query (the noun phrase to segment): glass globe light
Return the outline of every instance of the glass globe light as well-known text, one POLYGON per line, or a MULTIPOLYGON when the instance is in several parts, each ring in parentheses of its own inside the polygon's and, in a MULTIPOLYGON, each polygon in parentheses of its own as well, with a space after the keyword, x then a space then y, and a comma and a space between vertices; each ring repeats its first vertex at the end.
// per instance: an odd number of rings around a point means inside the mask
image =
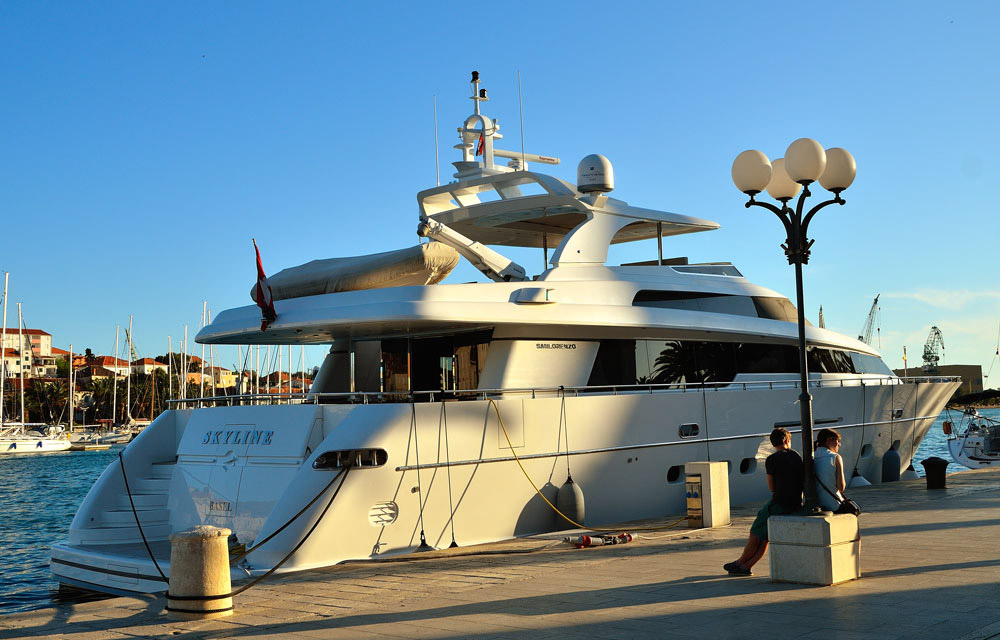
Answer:
POLYGON ((794 181, 801 184, 808 184, 817 180, 822 176, 827 164, 826 154, 822 146, 815 140, 808 138, 801 138, 788 145, 785 156, 785 168, 790 178, 794 181))
POLYGON ((796 196, 799 192, 801 188, 800 184, 792 180, 785 169, 785 158, 780 158, 772 161, 772 173, 770 181, 766 186, 767 192, 776 200, 782 202, 786 202, 796 196))
POLYGON ((752 196, 764 190, 771 178, 772 172, 772 165, 766 155, 756 150, 746 150, 739 154, 733 162, 731 175, 734 183, 741 192, 752 196))
POLYGON ((826 151, 827 159, 827 166, 819 181, 824 188, 834 193, 839 193, 847 188, 853 183, 857 169, 855 160, 849 152, 842 148, 831 148, 826 151))

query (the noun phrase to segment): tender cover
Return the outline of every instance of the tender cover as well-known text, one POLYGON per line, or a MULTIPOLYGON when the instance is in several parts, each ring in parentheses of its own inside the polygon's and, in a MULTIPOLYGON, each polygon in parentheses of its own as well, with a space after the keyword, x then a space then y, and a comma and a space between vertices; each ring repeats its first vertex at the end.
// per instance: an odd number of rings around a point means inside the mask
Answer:
MULTIPOLYGON (((274 301, 278 300, 347 291, 402 286, 435 284, 444 279, 459 262, 460 256, 456 250, 439 242, 434 241, 403 249, 362 256, 315 260, 299 266, 285 269, 268 278, 274 301)), ((256 284, 250 291, 251 298, 256 302, 256 284)))

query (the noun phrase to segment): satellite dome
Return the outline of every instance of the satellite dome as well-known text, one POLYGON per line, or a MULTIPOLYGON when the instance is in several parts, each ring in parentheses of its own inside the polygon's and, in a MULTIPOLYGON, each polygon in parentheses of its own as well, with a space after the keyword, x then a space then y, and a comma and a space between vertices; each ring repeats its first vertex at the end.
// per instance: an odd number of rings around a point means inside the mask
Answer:
POLYGON ((583 158, 578 166, 577 183, 578 190, 583 193, 594 192, 611 192, 614 188, 614 182, 613 167, 607 158, 599 154, 592 154, 583 158))

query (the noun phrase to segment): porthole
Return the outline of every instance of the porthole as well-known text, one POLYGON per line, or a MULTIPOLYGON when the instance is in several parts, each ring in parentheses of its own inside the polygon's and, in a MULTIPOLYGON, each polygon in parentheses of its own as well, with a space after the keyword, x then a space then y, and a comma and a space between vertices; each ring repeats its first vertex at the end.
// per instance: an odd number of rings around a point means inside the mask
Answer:
POLYGON ((872 457, 873 453, 872 445, 868 444, 864 444, 860 452, 860 458, 867 458, 872 457))
POLYGON ((741 460, 739 469, 741 474, 745 475, 749 475, 755 473, 757 468, 757 460, 754 458, 745 458, 741 460))
POLYGON ((681 464, 677 466, 673 466, 668 469, 666 477, 667 483, 673 484, 681 482, 683 478, 682 479, 684 468, 681 464))
POLYGON ((699 425, 695 423, 687 423, 679 425, 678 434, 680 438, 685 439, 697 437, 699 433, 700 429, 699 425))

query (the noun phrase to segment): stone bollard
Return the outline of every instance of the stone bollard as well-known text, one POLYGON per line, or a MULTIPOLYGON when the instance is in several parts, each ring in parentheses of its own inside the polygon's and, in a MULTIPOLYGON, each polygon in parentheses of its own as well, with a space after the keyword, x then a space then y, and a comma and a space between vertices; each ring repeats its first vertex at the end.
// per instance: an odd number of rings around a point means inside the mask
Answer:
POLYGON ((192 620, 222 617, 234 614, 232 598, 227 595, 231 592, 228 543, 230 529, 201 525, 188 530, 171 534, 169 538, 171 543, 170 572, 167 598, 167 612, 169 617, 180 620, 192 620), (197 596, 225 596, 204 600, 174 599, 178 597, 197 596))
POLYGON ((771 581, 827 586, 860 578, 860 531, 857 517, 847 514, 832 514, 824 516, 773 516, 768 519, 768 526, 771 581))

